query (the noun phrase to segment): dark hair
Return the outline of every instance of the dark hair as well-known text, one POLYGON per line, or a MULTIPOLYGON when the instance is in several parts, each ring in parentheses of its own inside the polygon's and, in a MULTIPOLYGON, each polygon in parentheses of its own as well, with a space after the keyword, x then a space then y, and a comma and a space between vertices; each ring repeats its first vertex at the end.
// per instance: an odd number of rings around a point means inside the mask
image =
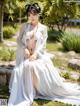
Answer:
POLYGON ((35 4, 27 4, 25 7, 27 16, 29 12, 33 14, 39 14, 41 12, 41 8, 39 7, 38 3, 33 3, 35 4))

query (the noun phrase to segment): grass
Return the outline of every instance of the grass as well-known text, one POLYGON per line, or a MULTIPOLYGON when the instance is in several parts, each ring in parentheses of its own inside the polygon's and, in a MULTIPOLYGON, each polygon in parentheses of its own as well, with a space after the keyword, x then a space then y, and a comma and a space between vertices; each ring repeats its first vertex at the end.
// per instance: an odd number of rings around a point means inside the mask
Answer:
POLYGON ((0 47, 4 47, 5 45, 2 43, 0 43, 0 47))
MULTIPOLYGON (((79 73, 80 71, 80 70, 75 69, 77 70, 71 68, 71 67, 68 66, 68 63, 69 59, 73 58, 73 56, 71 56, 68 52, 64 52, 63 49, 62 45, 60 43, 54 42, 48 42, 47 45, 48 52, 49 51, 55 55, 55 56, 52 60, 55 67, 58 67, 61 71, 61 73, 60 73, 62 77, 63 77, 67 80, 72 82, 72 81, 76 82, 74 81, 79 82, 80 82, 80 78, 77 80, 70 76, 71 71, 72 72, 76 72, 75 71, 79 73), (62 53, 62 55, 58 55, 58 52, 62 53), (63 71, 68 71, 66 73, 63 71)), ((75 55, 79 57, 80 55, 78 52, 77 54, 75 55)), ((74 57, 75 59, 75 56, 74 57)))
POLYGON ((8 86, 3 85, 2 87, 0 84, 0 98, 3 99, 1 98, 8 99, 9 94, 8 90, 9 92, 8 87, 8 86))
POLYGON ((61 70, 68 70, 69 71, 70 67, 69 69, 67 64, 69 63, 65 60, 63 59, 65 58, 56 57, 52 59, 52 61, 55 67, 59 68, 61 70), (63 61, 64 61, 64 62, 63 63, 63 61))
POLYGON ((11 41, 16 42, 16 38, 8 38, 10 39, 5 39, 5 41, 11 41))
POLYGON ((46 48, 50 51, 61 51, 63 48, 61 44, 62 43, 54 42, 47 42, 46 48))
MULTIPOLYGON (((48 100, 44 100, 39 99, 35 100, 34 99, 33 106, 71 106, 73 105, 65 104, 60 102, 48 100)), ((66 61, 63 57, 62 59, 62 55, 61 57, 59 56, 55 56, 57 57, 52 60, 55 66, 59 68, 65 67, 63 68, 70 71, 75 71, 73 69, 69 68, 68 69, 67 63, 67 59, 66 61)), ((48 40, 47 45, 47 47, 48 51, 53 52, 58 52, 62 51, 63 53, 63 48, 61 44, 57 42, 49 42, 48 40)), ((3 86, 1 87, 0 88, 0 98, 8 98, 9 97, 8 88, 9 87, 5 86, 7 87, 3 86)), ((5 41, 9 40, 7 41, 16 41, 16 39, 14 38, 10 38, 12 39, 8 39, 5 41)), ((69 78, 69 75, 68 74, 64 74, 61 76, 69 78)), ((4 47, 5 46, 1 43, 0 42, 0 47, 4 47)), ((65 54, 66 58, 70 58, 70 57, 66 55, 65 54)), ((79 80, 80 82, 80 79, 79 80)))
POLYGON ((34 100, 33 105, 34 106, 73 106, 70 104, 65 104, 61 102, 48 100, 38 99, 36 100, 34 100))

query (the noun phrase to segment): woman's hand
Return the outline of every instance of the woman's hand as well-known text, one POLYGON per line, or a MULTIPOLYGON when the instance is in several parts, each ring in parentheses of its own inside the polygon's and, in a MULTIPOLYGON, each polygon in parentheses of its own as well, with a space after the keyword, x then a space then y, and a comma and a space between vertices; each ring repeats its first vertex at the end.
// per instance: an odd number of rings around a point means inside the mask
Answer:
POLYGON ((37 58, 37 54, 32 54, 29 58, 30 61, 32 61, 36 59, 37 58))
POLYGON ((28 49, 27 48, 24 50, 24 54, 25 58, 29 58, 30 57, 30 53, 28 49))

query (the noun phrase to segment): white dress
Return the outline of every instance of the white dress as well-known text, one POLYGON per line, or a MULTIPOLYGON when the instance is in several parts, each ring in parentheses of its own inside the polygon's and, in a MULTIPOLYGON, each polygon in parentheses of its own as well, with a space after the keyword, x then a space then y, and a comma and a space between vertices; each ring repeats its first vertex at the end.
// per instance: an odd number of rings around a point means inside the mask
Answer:
MULTIPOLYGON (((25 23, 22 27, 22 28, 19 35, 17 39, 17 44, 16 61, 16 65, 13 70, 11 76, 10 82, 9 84, 9 88, 10 96, 8 102, 8 106, 29 106, 32 104, 33 100, 38 98, 50 100, 54 100, 60 101, 66 103, 74 104, 77 106, 79 106, 80 104, 80 88, 76 84, 72 84, 63 82, 63 81, 58 72, 56 68, 53 64, 50 57, 47 54, 46 49, 45 51, 47 38, 48 37, 47 32, 47 27, 44 25, 40 23, 38 23, 38 28, 36 34, 35 32, 35 37, 37 41, 36 43, 36 47, 34 52, 38 53, 37 54, 37 59, 32 61, 29 61, 29 59, 24 59, 24 48, 25 48, 27 43, 26 42, 29 38, 30 40, 31 27, 29 23, 25 23)), ((35 28, 36 30, 36 27, 35 28)))

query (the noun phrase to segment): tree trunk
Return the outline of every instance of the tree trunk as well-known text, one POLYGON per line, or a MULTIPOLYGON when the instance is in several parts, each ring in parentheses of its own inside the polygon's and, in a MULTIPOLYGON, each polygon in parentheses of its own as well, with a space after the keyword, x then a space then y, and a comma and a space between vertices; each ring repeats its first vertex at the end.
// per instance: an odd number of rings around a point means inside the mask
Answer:
POLYGON ((21 24, 21 9, 20 7, 19 19, 19 24, 21 24))
POLYGON ((3 10, 3 6, 4 5, 0 4, 0 42, 3 42, 3 12, 4 14, 3 10))

